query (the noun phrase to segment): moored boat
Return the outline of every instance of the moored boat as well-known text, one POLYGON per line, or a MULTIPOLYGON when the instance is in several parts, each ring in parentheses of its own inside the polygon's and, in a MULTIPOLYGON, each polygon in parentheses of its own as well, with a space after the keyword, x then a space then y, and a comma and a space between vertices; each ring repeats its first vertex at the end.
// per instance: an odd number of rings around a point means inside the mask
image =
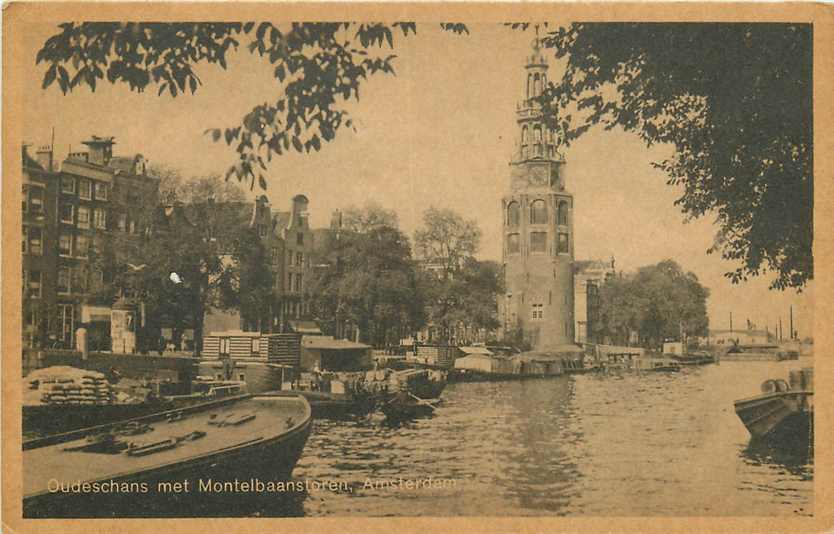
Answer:
POLYGON ((312 415, 309 403, 301 397, 293 397, 247 394, 199 404, 118 423, 94 427, 62 435, 48 437, 24 443, 23 462, 23 517, 96 517, 176 515, 188 516, 191 504, 220 496, 229 501, 230 495, 210 492, 212 487, 242 480, 283 481, 288 480, 303 450, 312 427, 312 415))
POLYGON ((393 395, 385 402, 380 406, 388 421, 400 421, 432 415, 441 399, 427 399, 418 397, 406 391, 402 391, 393 395))
POLYGON ((762 393, 756 396, 735 401, 734 406, 737 415, 755 440, 763 440, 773 445, 792 448, 806 448, 813 445, 813 370, 808 368, 790 372, 790 385, 781 379, 766 380, 761 387, 762 393))

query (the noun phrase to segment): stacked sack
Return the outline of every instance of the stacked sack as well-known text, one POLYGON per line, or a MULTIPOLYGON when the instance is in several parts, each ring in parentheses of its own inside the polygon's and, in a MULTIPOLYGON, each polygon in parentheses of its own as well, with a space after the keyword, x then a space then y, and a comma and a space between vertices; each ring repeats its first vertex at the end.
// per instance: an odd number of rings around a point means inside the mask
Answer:
POLYGON ((40 386, 41 402, 45 404, 96 405, 113 403, 114 393, 110 384, 102 373, 62 366, 61 368, 49 368, 38 371, 39 376, 30 378, 30 383, 37 380, 40 386))

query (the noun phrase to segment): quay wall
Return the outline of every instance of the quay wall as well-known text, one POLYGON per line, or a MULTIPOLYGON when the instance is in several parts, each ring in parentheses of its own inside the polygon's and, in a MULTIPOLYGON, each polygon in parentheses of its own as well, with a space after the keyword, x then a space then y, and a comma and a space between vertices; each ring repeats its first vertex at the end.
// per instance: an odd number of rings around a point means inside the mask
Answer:
POLYGON ((121 377, 141 379, 150 378, 163 380, 168 379, 173 382, 177 382, 189 387, 195 374, 195 360, 189 357, 177 356, 156 356, 133 354, 122 354, 90 352, 87 359, 83 359, 81 352, 68 350, 44 350, 38 352, 37 356, 29 356, 29 360, 36 359, 39 367, 46 367, 63 365, 102 372, 108 375, 116 370, 121 377))

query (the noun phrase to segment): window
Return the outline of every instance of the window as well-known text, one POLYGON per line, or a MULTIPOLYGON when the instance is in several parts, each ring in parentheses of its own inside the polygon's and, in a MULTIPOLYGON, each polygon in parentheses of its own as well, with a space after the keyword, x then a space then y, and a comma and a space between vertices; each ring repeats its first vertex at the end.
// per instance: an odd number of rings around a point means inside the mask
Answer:
POLYGON ((106 211, 102 209, 94 209, 94 218, 95 228, 100 229, 106 229, 106 211))
POLYGON ((257 354, 261 351, 259 351, 260 345, 260 339, 258 338, 253 338, 252 340, 251 347, 251 351, 253 354, 257 354))
POLYGON ((293 291, 294 273, 289 273, 288 278, 288 284, 287 288, 289 291, 293 291))
POLYGON ((277 247, 273 247, 272 250, 272 263, 276 265, 279 261, 279 250, 277 247))
POLYGON ((72 278, 71 283, 71 287, 75 289, 76 292, 85 292, 87 287, 87 280, 86 271, 83 269, 72 269, 70 272, 72 278))
POLYGON ((526 145, 528 142, 528 127, 529 126, 525 125, 522 128, 521 141, 522 145, 526 145))
POLYGON ((532 202, 531 206, 530 215, 530 220, 531 224, 547 224, 547 208, 544 200, 539 199, 532 202))
POLYGON ((43 232, 41 228, 33 227, 27 227, 29 253, 33 255, 42 255, 43 251, 42 240, 42 234, 43 232))
POLYGON ((532 320, 543 320, 543 304, 539 303, 533 303, 532 306, 532 320))
POLYGON ((297 252, 296 255, 296 266, 301 267, 303 267, 303 260, 304 256, 302 252, 297 252))
POLYGON ((32 186, 34 187, 29 188, 29 206, 30 210, 34 213, 42 213, 43 211, 44 188, 32 186))
POLYGON ((531 253, 542 253, 546 252, 546 242, 547 236, 546 232, 530 232, 530 249, 531 253))
POLYGON ((60 215, 60 222, 67 224, 74 224, 74 206, 71 204, 61 204, 59 211, 60 215))
POLYGON ((297 273, 295 277, 295 285, 296 283, 295 290, 297 292, 301 292, 302 290, 302 275, 301 273, 297 273))
POLYGON ((68 176, 63 176, 61 179, 61 190, 63 193, 74 194, 75 192, 75 178, 68 176))
POLYGON ((63 293, 67 294, 70 293, 71 287, 71 272, 69 268, 63 267, 58 269, 57 278, 57 289, 58 293, 63 293))
POLYGON ((95 196, 96 200, 100 200, 104 201, 108 200, 108 188, 106 183, 102 183, 96 182, 95 185, 95 196))
POLYGON ((84 179, 79 179, 79 197, 86 200, 92 200, 92 185, 90 180, 84 179))
POLYGON ((88 254, 89 250, 89 238, 84 235, 76 235, 76 254, 77 256, 86 258, 88 254))
POLYGON ((297 245, 303 245, 304 243, 304 235, 302 232, 298 232, 297 235, 297 245))
POLYGON ((560 254, 564 254, 569 253, 569 237, 567 233, 558 233, 557 252, 560 254))
POLYGON ((519 202, 513 201, 508 204, 507 211, 507 226, 518 226, 520 221, 520 211, 519 202))
POLYGON ((24 184, 22 187, 22 209, 23 213, 27 213, 28 205, 29 189, 28 185, 24 184))
POLYGON ((90 229, 90 209, 86 207, 79 206, 78 210, 77 219, 77 227, 84 229, 90 229))
POLYGON ((66 234, 61 234, 59 237, 59 255, 64 256, 72 256, 72 235, 66 234))
POLYGON ((508 254, 520 253, 519 234, 509 234, 507 237, 507 250, 508 254))
POLYGON ((119 213, 117 216, 117 226, 118 230, 122 231, 126 231, 127 229, 127 215, 123 213, 119 213))
POLYGON ((61 327, 61 337, 64 342, 72 342, 74 317, 74 308, 72 304, 61 304, 58 308, 58 320, 61 327))
POLYGON ((558 210, 557 221, 559 225, 568 225, 568 202, 564 200, 558 202, 558 210))
POLYGON ((130 234, 135 234, 136 232, 136 222, 133 220, 132 219, 129 223, 128 228, 130 234))
POLYGON ((41 271, 30 271, 26 277, 27 279, 28 294, 29 298, 41 298, 42 292, 42 276, 41 271))

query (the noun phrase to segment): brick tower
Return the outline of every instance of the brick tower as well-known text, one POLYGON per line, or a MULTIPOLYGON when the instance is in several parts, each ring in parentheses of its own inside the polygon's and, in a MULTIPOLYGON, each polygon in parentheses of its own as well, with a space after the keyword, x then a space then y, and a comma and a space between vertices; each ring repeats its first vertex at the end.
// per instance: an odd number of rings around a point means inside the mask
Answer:
POLYGON ((519 327, 536 350, 552 349, 574 342, 573 299, 573 196, 565 190, 565 159, 557 150, 558 144, 553 131, 544 124, 539 104, 532 99, 541 94, 546 85, 548 65, 540 50, 538 38, 533 41, 532 52, 526 59, 524 97, 517 106, 518 140, 510 166, 510 192, 502 199, 503 237, 503 261, 506 292, 500 304, 499 314, 506 333, 519 327))

